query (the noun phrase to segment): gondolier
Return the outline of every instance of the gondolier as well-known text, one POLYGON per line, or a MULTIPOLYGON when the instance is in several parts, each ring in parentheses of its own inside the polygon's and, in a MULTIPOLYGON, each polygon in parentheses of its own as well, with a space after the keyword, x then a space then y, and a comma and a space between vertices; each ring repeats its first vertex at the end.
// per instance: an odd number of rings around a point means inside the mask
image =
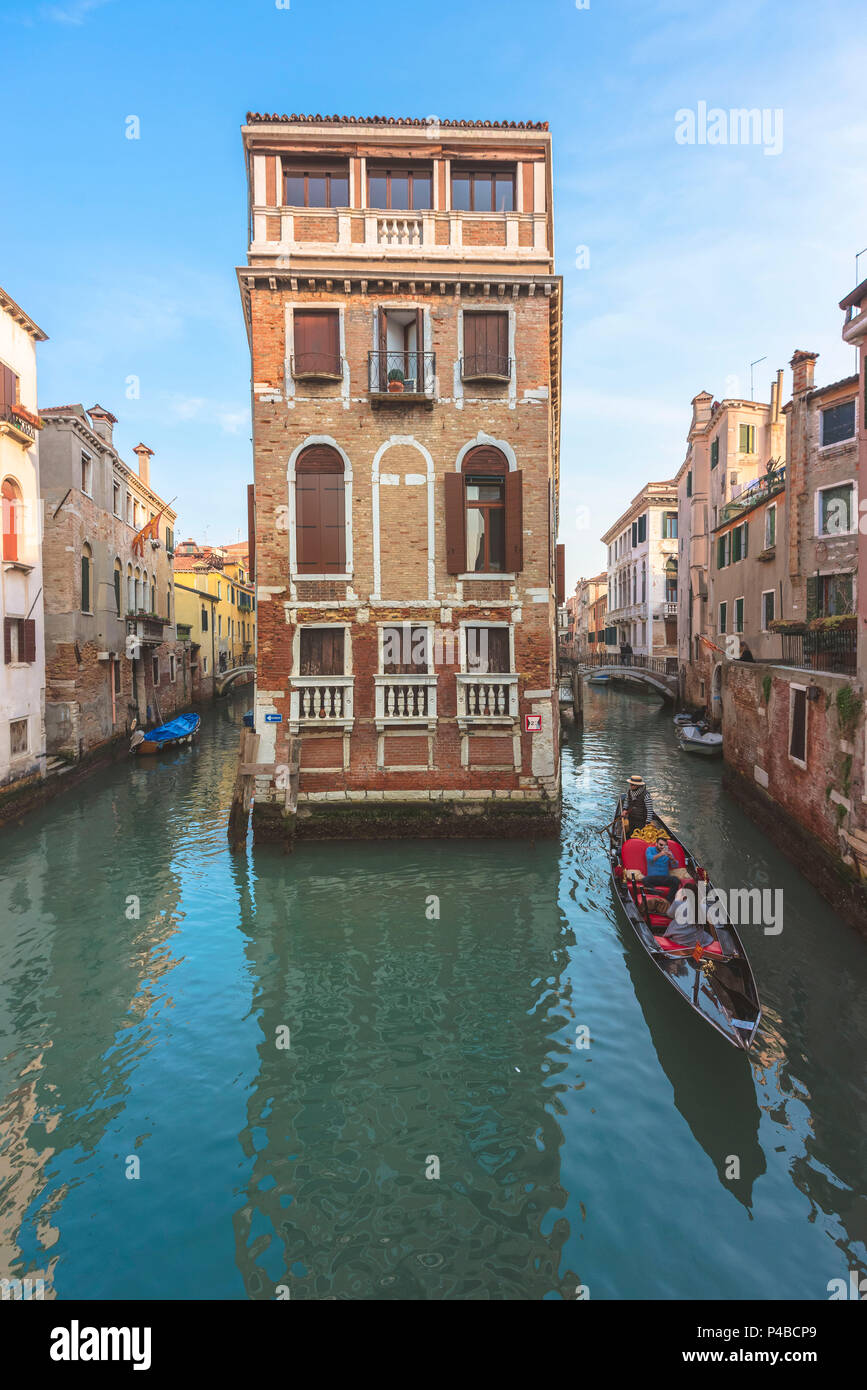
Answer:
POLYGON ((641 776, 636 774, 629 778, 627 786, 627 792, 624 804, 624 812, 630 834, 646 825, 653 815, 652 801, 644 780, 641 776))

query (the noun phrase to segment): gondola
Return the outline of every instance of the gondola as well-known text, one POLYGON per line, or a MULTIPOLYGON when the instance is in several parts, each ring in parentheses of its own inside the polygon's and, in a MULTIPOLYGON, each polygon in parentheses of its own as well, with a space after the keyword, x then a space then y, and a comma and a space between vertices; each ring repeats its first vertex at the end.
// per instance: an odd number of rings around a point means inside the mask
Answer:
POLYGON ((134 731, 129 752, 138 755, 154 754, 192 742, 198 734, 202 719, 197 713, 187 713, 179 716, 168 723, 146 733, 139 729, 134 731))
MULTIPOLYGON (((736 1047, 748 1052, 761 1020, 761 1008, 753 974, 743 946, 725 911, 717 903, 713 914, 722 920, 703 924, 716 939, 706 947, 681 947, 664 935, 668 920, 650 913, 640 881, 627 875, 645 871, 646 842, 638 838, 624 839, 623 797, 619 798, 614 819, 608 829, 613 892, 621 914, 654 964, 692 1009, 736 1047)), ((709 899, 713 889, 705 871, 677 839, 657 814, 650 821, 668 837, 670 854, 695 879, 700 903, 709 899)))

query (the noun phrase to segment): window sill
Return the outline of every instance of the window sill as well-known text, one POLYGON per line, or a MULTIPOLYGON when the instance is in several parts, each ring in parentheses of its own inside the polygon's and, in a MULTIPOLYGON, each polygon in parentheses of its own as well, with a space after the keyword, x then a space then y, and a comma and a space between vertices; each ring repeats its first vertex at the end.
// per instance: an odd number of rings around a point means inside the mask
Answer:
POLYGON ((488 581, 495 580, 508 581, 515 582, 517 577, 516 573, 508 572, 468 572, 455 576, 460 582, 467 582, 478 580, 488 581))
POLYGON ((353 576, 351 572, 329 573, 299 573, 294 571, 290 571, 290 579, 293 583, 302 582, 320 582, 327 581, 350 582, 353 576))

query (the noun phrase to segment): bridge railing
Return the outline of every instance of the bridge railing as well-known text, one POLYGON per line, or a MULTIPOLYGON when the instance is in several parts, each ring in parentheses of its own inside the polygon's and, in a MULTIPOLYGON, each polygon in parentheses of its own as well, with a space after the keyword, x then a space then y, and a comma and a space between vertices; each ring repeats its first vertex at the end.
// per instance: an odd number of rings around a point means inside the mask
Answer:
POLYGON ((677 676, 677 656, 648 656, 647 653, 635 650, 631 654, 595 652, 582 654, 575 657, 577 664, 596 668, 607 667, 638 668, 660 674, 675 677, 677 676))

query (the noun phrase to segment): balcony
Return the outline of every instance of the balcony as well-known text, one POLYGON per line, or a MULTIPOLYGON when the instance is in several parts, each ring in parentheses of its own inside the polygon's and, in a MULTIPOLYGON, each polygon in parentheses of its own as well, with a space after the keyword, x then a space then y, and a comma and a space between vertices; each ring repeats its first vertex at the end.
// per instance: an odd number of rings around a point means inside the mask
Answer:
POLYGON ((738 496, 723 507, 720 514, 719 525, 722 525, 755 506, 766 501, 786 488, 786 466, 782 465, 768 472, 764 476, 747 486, 738 496))
POLYGON ((678 607, 677 600, 666 600, 663 604, 663 618, 673 618, 677 616, 678 607))
POLYGON ((33 416, 22 408, 7 404, 0 408, 0 434, 6 434, 28 448, 35 440, 38 423, 38 417, 33 416))
POLYGON ((511 378, 512 364, 512 358, 488 354, 477 354, 460 359, 461 380, 465 382, 472 381, 487 382, 509 382, 511 378))
POLYGON ((369 391, 371 403, 374 408, 384 406, 405 406, 419 404, 432 408, 435 385, 435 353, 395 350, 369 353, 369 391))
POLYGON ((424 241, 424 224, 421 216, 389 216, 376 216, 376 241, 379 246, 402 247, 421 247, 424 241))
POLYGON ((826 620, 827 626, 821 626, 822 620, 817 620, 817 626, 782 621, 770 626, 782 638, 782 657, 779 664, 810 671, 850 675, 857 675, 857 618, 853 615, 850 621, 826 620))
POLYGON ((353 721, 353 676, 292 677, 291 682, 290 709, 290 730, 297 733, 300 728, 321 727, 332 727, 351 728, 353 721))
POLYGON ((410 675, 375 675, 375 714, 377 727, 413 725, 435 725, 437 716, 437 678, 436 674, 410 675))
POLYGON ((484 675, 472 674, 457 675, 457 716, 459 721, 511 724, 518 716, 518 675, 513 673, 484 675))
POLYGON ((344 373, 344 360, 342 356, 318 352, 306 352, 292 355, 290 365, 292 377, 296 380, 333 380, 342 381, 344 373))
POLYGON ((166 638, 166 628, 169 622, 154 614, 128 613, 126 617, 126 624, 127 634, 135 635, 142 644, 149 645, 161 645, 166 638))

